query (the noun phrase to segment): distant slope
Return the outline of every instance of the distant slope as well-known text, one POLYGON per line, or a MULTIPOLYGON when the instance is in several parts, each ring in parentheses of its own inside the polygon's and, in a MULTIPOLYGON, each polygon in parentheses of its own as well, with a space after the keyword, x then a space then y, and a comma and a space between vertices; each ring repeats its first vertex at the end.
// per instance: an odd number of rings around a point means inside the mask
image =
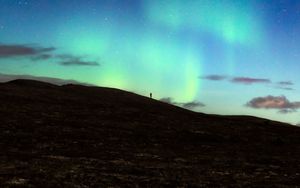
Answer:
POLYGON ((55 78, 51 77, 47 77, 37 76, 28 75, 8 74, 4 74, 0 72, 0 83, 3 83, 16 80, 39 80, 39 81, 51 83, 57 85, 63 85, 72 83, 73 84, 77 84, 91 86, 90 84, 86 83, 79 82, 75 80, 55 78))
POLYGON ((0 187, 12 187, 16 186, 31 187, 99 187, 115 186, 142 187, 217 187, 221 186, 242 187, 255 187, 259 186, 280 187, 292 187, 299 185, 300 153, 300 128, 290 125, 254 117, 242 116, 224 116, 210 115, 193 112, 136 94, 116 89, 75 85, 58 86, 42 82, 27 80, 16 80, 6 83, 0 84, 0 187))
POLYGON ((42 88, 40 87, 45 88, 52 87, 52 88, 56 85, 49 83, 40 81, 32 80, 20 79, 16 79, 18 80, 14 80, 4 83, 7 85, 14 85, 20 87, 29 87, 42 88))

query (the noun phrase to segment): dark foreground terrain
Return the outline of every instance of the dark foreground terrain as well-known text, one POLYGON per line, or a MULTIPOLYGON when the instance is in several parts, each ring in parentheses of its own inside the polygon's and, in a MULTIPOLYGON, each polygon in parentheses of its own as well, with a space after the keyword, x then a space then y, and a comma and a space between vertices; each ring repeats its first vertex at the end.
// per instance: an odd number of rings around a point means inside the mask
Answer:
POLYGON ((73 85, 57 86, 35 81, 17 80, 7 83, 0 84, 0 187, 76 187, 80 188, 95 187, 297 187, 300 183, 300 128, 288 125, 252 117, 228 117, 199 114, 131 93, 115 89, 88 87, 73 85))

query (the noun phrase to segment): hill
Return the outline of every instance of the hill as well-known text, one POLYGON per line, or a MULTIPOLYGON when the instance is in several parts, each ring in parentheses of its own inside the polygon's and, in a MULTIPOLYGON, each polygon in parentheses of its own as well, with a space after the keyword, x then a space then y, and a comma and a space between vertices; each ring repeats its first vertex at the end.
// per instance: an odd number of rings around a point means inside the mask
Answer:
POLYGON ((117 89, 74 85, 58 86, 42 82, 29 80, 17 80, 0 84, 0 149, 0 187, 179 187, 295 187, 300 184, 300 128, 290 125, 254 117, 242 116, 224 116, 210 115, 193 112, 139 95, 117 89))

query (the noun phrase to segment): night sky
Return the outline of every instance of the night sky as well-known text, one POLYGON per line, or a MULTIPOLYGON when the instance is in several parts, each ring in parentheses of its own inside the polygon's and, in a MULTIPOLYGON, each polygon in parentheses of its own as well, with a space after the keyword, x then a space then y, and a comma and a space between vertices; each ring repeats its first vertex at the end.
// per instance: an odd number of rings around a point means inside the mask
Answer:
POLYGON ((36 77, 45 79, 56 78, 100 86, 113 87, 131 91, 148 96, 151 91, 155 99, 171 103, 200 112, 217 114, 252 115, 296 124, 300 122, 300 82, 300 1, 284 0, 265 1, 237 0, 103 0, 0 0, 0 81, 21 77, 36 77))

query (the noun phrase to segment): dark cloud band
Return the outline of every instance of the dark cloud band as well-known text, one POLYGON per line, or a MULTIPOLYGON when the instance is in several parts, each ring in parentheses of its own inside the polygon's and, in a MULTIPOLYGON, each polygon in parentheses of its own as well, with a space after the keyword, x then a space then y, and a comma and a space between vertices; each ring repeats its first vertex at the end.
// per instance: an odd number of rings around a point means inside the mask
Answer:
POLYGON ((215 81, 221 81, 226 79, 227 77, 226 76, 218 75, 206 75, 208 76, 200 77, 198 78, 208 80, 215 81))
POLYGON ((68 54, 59 54, 61 55, 57 55, 56 58, 62 60, 59 63, 60 65, 65 66, 99 66, 100 64, 98 62, 94 61, 87 61, 83 60, 83 57, 79 57, 68 54))
POLYGON ((271 83, 271 81, 269 79, 259 78, 242 77, 241 77, 236 77, 231 80, 234 83, 248 84, 261 83, 271 83))
POLYGON ((67 66, 99 66, 100 64, 96 62, 92 61, 83 61, 79 59, 75 59, 67 61, 59 62, 60 65, 67 66))
POLYGON ((24 56, 36 56, 45 53, 51 52, 55 50, 55 48, 51 47, 47 48, 37 47, 28 46, 24 45, 6 45, 0 44, 0 58, 8 58, 24 56))
MULTIPOLYGON (((231 83, 248 85, 257 84, 270 84, 274 83, 269 79, 263 78, 242 77, 231 77, 222 75, 218 75, 212 74, 214 75, 199 76, 199 79, 207 80, 212 81, 230 81, 231 83)), ((294 85, 294 83, 290 81, 283 81, 275 83, 274 84, 274 88, 278 89, 289 90, 295 90, 290 86, 294 85)))

